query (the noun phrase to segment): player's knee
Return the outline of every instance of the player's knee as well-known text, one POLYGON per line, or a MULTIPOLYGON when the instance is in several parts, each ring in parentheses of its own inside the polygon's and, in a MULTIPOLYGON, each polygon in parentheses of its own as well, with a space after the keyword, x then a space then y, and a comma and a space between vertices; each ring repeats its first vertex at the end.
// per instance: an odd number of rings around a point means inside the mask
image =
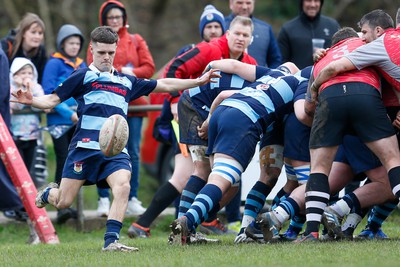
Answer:
POLYGON ((209 158, 210 157, 206 156, 206 151, 207 147, 205 146, 197 145, 193 145, 189 147, 189 152, 190 150, 191 157, 194 163, 198 162, 202 162, 209 163, 209 158))
POLYGON ((218 176, 223 178, 224 179, 229 181, 232 185, 238 183, 240 180, 241 175, 243 171, 243 168, 239 162, 233 159, 223 158, 215 158, 214 163, 210 176, 218 175, 218 176))
POLYGON ((129 181, 125 182, 119 183, 115 185, 110 189, 112 189, 113 197, 116 198, 125 198, 125 196, 127 200, 131 189, 129 181))
POLYGON ((276 174, 277 172, 281 173, 280 172, 283 166, 283 146, 281 145, 268 145, 270 146, 266 146, 261 149, 259 154, 260 164, 261 168, 271 175, 276 174))

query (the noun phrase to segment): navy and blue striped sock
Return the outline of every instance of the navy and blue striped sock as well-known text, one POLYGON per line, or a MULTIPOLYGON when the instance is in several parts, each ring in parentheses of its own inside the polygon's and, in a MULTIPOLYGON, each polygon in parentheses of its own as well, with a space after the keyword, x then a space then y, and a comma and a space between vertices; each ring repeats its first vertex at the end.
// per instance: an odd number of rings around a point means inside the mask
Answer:
POLYGON ((179 205, 179 211, 178 218, 184 215, 188 210, 191 206, 199 191, 206 185, 206 181, 194 175, 193 174, 190 178, 181 194, 181 199, 179 205))
POLYGON ((272 204, 272 209, 278 206, 280 202, 284 200, 288 195, 284 190, 282 187, 280 190, 274 198, 272 204))
POLYGON ((394 210, 399 202, 399 201, 400 200, 396 199, 393 201, 387 202, 381 205, 375 206, 374 206, 369 217, 368 218, 368 225, 370 229, 374 232, 376 232, 381 228, 383 223, 387 218, 394 210))
POLYGON ((259 181, 256 182, 256 183, 247 195, 244 208, 244 216, 248 216, 253 218, 255 219, 263 207, 265 203, 267 195, 271 192, 272 188, 263 183, 259 181))
POLYGON ((123 225, 122 222, 121 222, 114 220, 107 220, 106 225, 106 231, 104 235, 104 241, 105 239, 104 248, 105 248, 110 244, 116 242, 114 241, 119 240, 119 237, 122 226, 123 225))
POLYGON ((283 201, 278 205, 290 216, 288 217, 292 219, 296 216, 295 215, 299 214, 300 208, 296 201, 293 198, 289 197, 284 201, 283 201))
POLYGON ((204 221, 205 216, 213 209, 213 207, 218 205, 222 197, 222 192, 220 188, 212 184, 208 184, 199 192, 190 208, 185 215, 188 219, 188 229, 194 229, 194 227, 204 221))
POLYGON ((291 220, 289 225, 288 230, 290 230, 296 233, 297 234, 299 234, 302 229, 304 224, 306 220, 306 217, 303 215, 295 215, 291 220))

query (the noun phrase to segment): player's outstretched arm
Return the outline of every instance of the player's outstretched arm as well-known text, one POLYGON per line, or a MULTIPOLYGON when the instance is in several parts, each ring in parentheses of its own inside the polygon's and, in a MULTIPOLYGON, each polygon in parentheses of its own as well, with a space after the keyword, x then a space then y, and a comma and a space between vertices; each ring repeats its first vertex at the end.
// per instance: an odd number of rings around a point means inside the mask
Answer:
POLYGON ((229 59, 221 59, 223 60, 218 60, 210 62, 207 66, 205 70, 206 71, 210 70, 211 69, 218 69, 223 72, 231 74, 235 74, 238 75, 244 79, 249 81, 254 82, 256 78, 256 66, 238 61, 239 60, 229 59))
POLYGON ((219 78, 222 76, 217 72, 220 71, 216 69, 212 69, 195 79, 188 79, 166 78, 157 80, 157 85, 153 92, 172 92, 179 91, 199 86, 204 85, 210 82, 213 82, 212 78, 219 78))
POLYGON ((41 109, 51 109, 60 103, 62 102, 56 93, 46 95, 38 96, 33 96, 31 91, 29 87, 24 90, 21 88, 11 93, 16 99, 17 100, 10 100, 11 102, 15 102, 23 104, 30 105, 33 107, 41 109))

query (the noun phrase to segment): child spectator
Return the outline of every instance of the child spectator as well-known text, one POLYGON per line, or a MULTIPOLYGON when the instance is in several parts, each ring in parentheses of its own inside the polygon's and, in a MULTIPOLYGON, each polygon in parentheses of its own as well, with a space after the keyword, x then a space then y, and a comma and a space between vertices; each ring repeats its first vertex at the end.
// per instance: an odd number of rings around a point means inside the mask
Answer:
MULTIPOLYGON (((37 141, 40 137, 40 131, 37 130, 40 126, 40 115, 32 113, 38 110, 29 106, 17 103, 11 102, 10 105, 12 115, 11 116, 11 132, 20 154, 28 170, 30 170, 33 161, 36 145, 37 147, 37 141), (28 110, 29 113, 21 112, 21 110, 28 110)), ((37 83, 38 75, 37 71, 33 63, 28 58, 18 57, 13 60, 10 69, 10 92, 15 91, 21 88, 25 89, 29 87, 34 96, 40 96, 44 94, 43 89, 40 84, 37 83)), ((12 95, 9 99, 16 100, 12 95)), ((35 177, 32 177, 35 183, 36 185, 35 177)))
MULTIPOLYGON (((78 55, 82 48, 84 39, 82 33, 76 26, 69 24, 64 24, 59 30, 57 37, 57 51, 52 54, 45 67, 42 85, 44 89, 45 94, 51 94, 56 87, 61 83, 75 70, 87 67, 86 63, 78 55)), ((68 148, 73 134, 75 130, 75 124, 78 120, 76 109, 77 103, 72 97, 56 106, 54 112, 47 114, 47 125, 50 127, 59 127, 62 132, 63 127, 67 130, 60 136, 52 136, 53 145, 56 158, 56 163, 55 182, 59 185, 61 180, 63 167, 68 154, 68 148)), ((61 224, 70 218, 77 217, 76 210, 69 208, 57 211, 57 223, 61 224)))

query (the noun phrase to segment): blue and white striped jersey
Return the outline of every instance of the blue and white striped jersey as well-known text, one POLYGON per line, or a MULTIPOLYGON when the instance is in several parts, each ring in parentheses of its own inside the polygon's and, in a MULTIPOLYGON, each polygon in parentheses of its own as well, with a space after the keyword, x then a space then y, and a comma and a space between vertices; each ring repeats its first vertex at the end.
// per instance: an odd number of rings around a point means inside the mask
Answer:
POLYGON ((228 106, 239 109, 242 112, 254 123, 258 126, 260 134, 265 133, 274 121, 283 120, 285 116, 293 111, 293 99, 297 96, 295 92, 304 93, 304 90, 296 90, 300 87, 307 87, 308 83, 308 80, 299 76, 288 75, 275 78, 269 75, 264 75, 255 82, 239 91, 223 101, 220 105, 228 106))
MULTIPOLYGON (((212 103, 219 93, 225 90, 232 90, 237 89, 239 90, 247 86, 251 86, 251 82, 245 80, 238 75, 221 72, 221 78, 214 79, 216 82, 201 86, 189 89, 188 90, 192 102, 194 106, 205 120, 207 117, 212 103)), ((269 76, 277 78, 285 75, 282 71, 265 67, 256 66, 256 77, 257 79, 263 76, 269 76)))
MULTIPOLYGON (((72 97, 77 101, 78 105, 77 113, 79 118, 73 138, 70 145, 70 149, 77 147, 99 150, 98 138, 101 127, 106 119, 113 114, 119 114, 126 118, 128 110, 128 103, 132 100, 144 95, 147 95, 153 91, 157 84, 156 80, 141 79, 131 76, 119 73, 115 70, 111 73, 105 72, 101 72, 92 65, 87 68, 77 70, 53 91, 60 97, 61 102, 72 97)), ((127 153, 126 148, 123 152, 127 153)))

